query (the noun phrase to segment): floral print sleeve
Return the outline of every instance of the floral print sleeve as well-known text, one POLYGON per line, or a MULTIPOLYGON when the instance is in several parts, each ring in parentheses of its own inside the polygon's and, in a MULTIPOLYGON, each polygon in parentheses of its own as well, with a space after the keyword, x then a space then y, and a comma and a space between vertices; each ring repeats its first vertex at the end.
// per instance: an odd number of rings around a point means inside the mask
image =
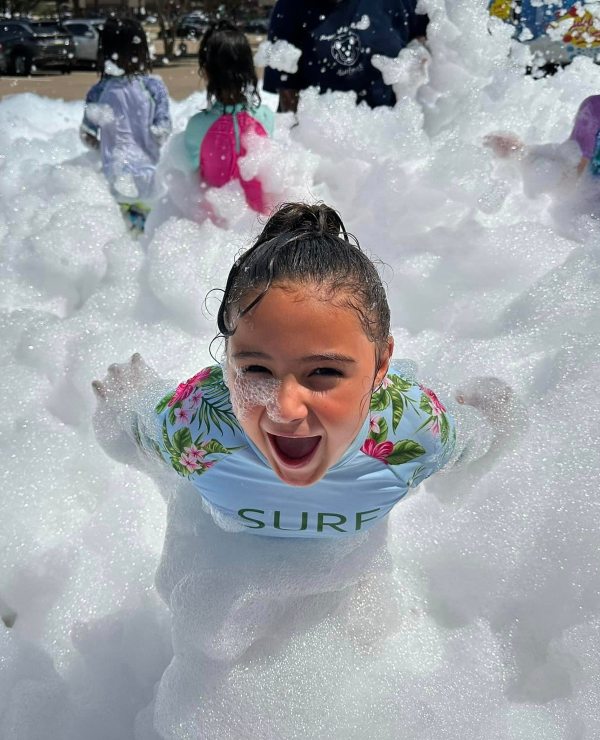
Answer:
POLYGON ((455 445, 456 433, 454 420, 433 391, 393 371, 388 374, 379 390, 373 394, 371 402, 369 433, 361 448, 363 453, 379 460, 392 468, 395 474, 405 479, 409 487, 415 487, 446 464, 451 456, 455 445))
POLYGON ((164 397, 156 407, 156 432, 152 439, 141 435, 138 443, 149 452, 163 459, 179 474, 190 479, 202 475, 226 456, 245 446, 243 434, 231 408, 228 388, 224 385, 221 366, 213 366, 204 369, 177 387, 175 391, 164 397))

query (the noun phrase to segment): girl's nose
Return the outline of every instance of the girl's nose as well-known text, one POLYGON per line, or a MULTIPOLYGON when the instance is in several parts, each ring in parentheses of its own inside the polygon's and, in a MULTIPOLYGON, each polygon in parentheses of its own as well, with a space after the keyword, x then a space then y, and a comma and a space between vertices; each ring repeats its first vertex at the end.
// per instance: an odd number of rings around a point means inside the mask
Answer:
POLYGON ((306 402, 306 396, 307 390, 292 377, 289 377, 282 380, 277 396, 276 407, 269 414, 274 421, 278 421, 282 423, 288 423, 305 419, 308 414, 308 408, 306 402))

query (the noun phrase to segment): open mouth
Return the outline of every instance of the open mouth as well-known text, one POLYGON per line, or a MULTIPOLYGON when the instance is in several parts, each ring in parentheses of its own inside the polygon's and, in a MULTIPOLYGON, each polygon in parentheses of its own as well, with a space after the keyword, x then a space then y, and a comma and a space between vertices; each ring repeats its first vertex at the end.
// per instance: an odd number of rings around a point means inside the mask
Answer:
POLYGON ((283 464, 289 467, 300 467, 308 463, 313 457, 319 445, 322 438, 321 436, 305 437, 286 437, 272 434, 268 434, 271 445, 277 456, 283 464))

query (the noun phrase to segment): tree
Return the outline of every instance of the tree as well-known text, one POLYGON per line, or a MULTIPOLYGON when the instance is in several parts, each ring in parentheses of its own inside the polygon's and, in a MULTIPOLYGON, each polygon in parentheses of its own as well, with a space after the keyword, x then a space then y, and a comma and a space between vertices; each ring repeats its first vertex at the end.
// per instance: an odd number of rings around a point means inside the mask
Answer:
POLYGON ((177 28, 182 17, 185 13, 189 11, 189 0, 182 0, 179 2, 176 0, 156 0, 157 15, 160 31, 160 37, 163 41, 164 47, 164 56, 168 58, 174 55, 174 52, 177 41, 177 28))

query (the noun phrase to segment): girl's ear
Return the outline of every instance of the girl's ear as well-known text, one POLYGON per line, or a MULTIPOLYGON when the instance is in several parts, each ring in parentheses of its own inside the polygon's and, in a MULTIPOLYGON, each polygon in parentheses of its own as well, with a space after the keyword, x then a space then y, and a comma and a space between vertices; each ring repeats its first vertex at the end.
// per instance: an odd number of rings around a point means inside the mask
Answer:
POLYGON ((390 362, 393 354, 394 344, 394 338, 390 335, 387 340, 386 344, 379 357, 379 366, 375 375, 373 388, 376 389, 383 381, 389 369, 390 362))

